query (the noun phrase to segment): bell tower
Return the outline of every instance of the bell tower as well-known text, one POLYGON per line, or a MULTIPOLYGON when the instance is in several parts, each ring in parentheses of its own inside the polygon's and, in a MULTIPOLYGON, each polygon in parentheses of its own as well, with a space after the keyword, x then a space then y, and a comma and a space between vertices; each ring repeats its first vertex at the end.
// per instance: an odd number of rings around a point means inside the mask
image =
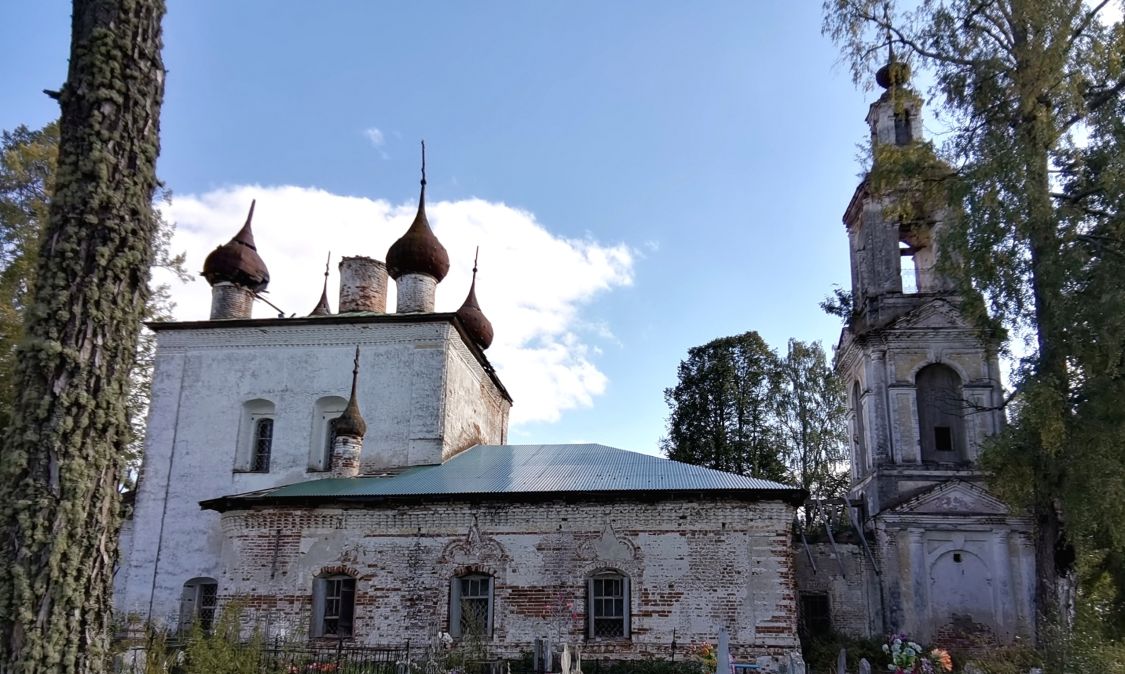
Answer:
MULTIPOLYGON (((1034 577, 1030 551, 1031 523, 988 494, 979 461, 983 442, 1003 426, 1002 395, 996 345, 986 340, 966 318, 955 286, 942 273, 941 231, 956 214, 941 204, 929 203, 912 185, 913 176, 893 185, 877 184, 874 170, 861 181, 844 214, 851 264, 852 311, 837 346, 835 367, 847 390, 852 467, 849 499, 872 542, 882 607, 881 624, 872 625, 875 634, 906 630, 920 640, 947 638, 955 631, 983 631, 1001 641, 1028 634, 1033 623, 1031 592, 1034 577)), ((909 86, 909 68, 893 57, 875 76, 884 93, 871 105, 866 120, 870 129, 874 167, 897 152, 928 152, 922 133, 922 100, 909 86)))

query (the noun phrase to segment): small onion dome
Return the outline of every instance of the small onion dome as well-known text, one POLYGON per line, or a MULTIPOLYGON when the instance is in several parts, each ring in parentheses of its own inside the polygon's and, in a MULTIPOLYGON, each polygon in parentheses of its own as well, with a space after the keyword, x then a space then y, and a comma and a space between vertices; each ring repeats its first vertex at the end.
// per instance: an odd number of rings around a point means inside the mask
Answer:
POLYGON ((429 226, 425 211, 425 149, 423 145, 421 189, 416 217, 407 232, 393 244, 387 252, 386 261, 389 275, 396 280, 405 275, 415 273, 427 274, 439 282, 447 275, 450 265, 448 254, 429 226))
POLYGON ((893 86, 903 86, 908 82, 910 75, 910 69, 908 64, 893 58, 876 72, 875 78, 878 85, 885 89, 889 89, 893 86))
POLYGON ((473 279, 467 296, 461 307, 456 311, 456 315, 462 324, 471 340, 482 349, 488 349, 493 340, 494 334, 492 325, 479 306, 475 293, 475 284, 477 269, 474 262, 473 279))
POLYGON ((362 417, 358 406, 356 393, 359 364, 359 349, 357 345, 355 355, 352 384, 350 398, 344 411, 336 420, 334 431, 336 436, 346 436, 356 438, 363 438, 367 429, 367 425, 362 417))
POLYGON ((269 281, 269 274, 265 264, 257 252, 252 233, 251 224, 256 201, 252 201, 251 207, 245 223, 239 232, 227 243, 218 247, 207 256, 203 266, 202 275, 212 286, 221 282, 228 282, 258 292, 265 290, 269 281))

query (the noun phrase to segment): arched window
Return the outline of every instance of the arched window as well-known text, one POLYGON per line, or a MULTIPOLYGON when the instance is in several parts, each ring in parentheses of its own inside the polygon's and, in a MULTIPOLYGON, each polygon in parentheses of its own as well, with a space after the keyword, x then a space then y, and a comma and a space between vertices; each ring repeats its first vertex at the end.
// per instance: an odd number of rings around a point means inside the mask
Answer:
POLYGON ((857 479, 864 476, 868 469, 868 458, 866 444, 865 427, 862 406, 861 390, 859 380, 853 383, 851 395, 852 409, 854 417, 854 430, 855 436, 853 440, 855 451, 855 471, 857 479))
POLYGON ((631 633, 630 620, 630 580, 628 576, 616 571, 604 571, 593 575, 587 579, 587 638, 593 640, 628 639, 631 633))
POLYGON ((217 583, 213 578, 197 577, 184 583, 181 595, 180 614, 180 629, 185 630, 197 624, 206 632, 210 631, 214 623, 217 604, 217 583))
POLYGON ((353 636, 355 604, 356 581, 354 577, 344 574, 322 574, 314 579, 313 592, 313 637, 331 637, 344 638, 353 636))
POLYGON ((242 440, 236 470, 252 472, 269 472, 273 455, 275 422, 275 406, 273 402, 263 399, 254 399, 243 404, 242 440))
POLYGON ((917 404, 922 461, 928 463, 947 463, 967 460, 965 441, 962 387, 960 377, 951 367, 935 363, 920 370, 916 376, 917 404))
POLYGON ((309 459, 309 471, 325 471, 331 468, 331 456, 332 446, 335 436, 335 426, 336 420, 346 408, 347 402, 344 398, 337 396, 326 396, 317 400, 314 406, 314 411, 309 459))
POLYGON ((896 146, 904 146, 909 144, 913 140, 912 125, 912 119, 911 110, 905 109, 894 114, 895 140, 896 146))
POLYGON ((450 598, 450 634, 455 637, 462 637, 470 635, 487 636, 491 635, 493 622, 493 579, 490 575, 479 573, 472 573, 452 578, 450 598))

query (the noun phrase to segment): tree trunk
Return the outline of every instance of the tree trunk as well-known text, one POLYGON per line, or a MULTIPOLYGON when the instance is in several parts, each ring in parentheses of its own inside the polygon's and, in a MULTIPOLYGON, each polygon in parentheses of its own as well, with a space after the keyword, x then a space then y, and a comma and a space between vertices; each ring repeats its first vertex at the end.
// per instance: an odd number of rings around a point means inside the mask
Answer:
POLYGON ((32 301, 28 309, 17 380, 20 393, 0 458, 0 484, 5 494, 0 513, 3 540, 0 564, 0 670, 13 673, 104 672, 108 664, 111 585, 116 558, 119 517, 118 477, 130 432, 126 411, 128 381, 145 302, 156 220, 152 208, 164 74, 160 51, 164 0, 74 0, 69 78, 58 95, 61 111, 57 182, 44 234, 32 301))

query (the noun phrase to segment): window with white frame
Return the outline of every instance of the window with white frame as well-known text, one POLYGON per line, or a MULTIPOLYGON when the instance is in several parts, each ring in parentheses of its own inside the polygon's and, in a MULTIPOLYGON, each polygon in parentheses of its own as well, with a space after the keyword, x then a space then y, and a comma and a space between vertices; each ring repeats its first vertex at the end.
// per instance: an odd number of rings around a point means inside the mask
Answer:
POLYGON ((630 637, 630 580, 628 576, 614 571, 606 571, 594 575, 587 579, 587 637, 592 640, 621 639, 630 637))
POLYGON ((451 590, 450 621, 450 634, 455 637, 462 637, 470 635, 487 636, 492 633, 493 605, 493 579, 490 575, 475 573, 453 578, 451 590))
POLYGON ((240 440, 235 467, 235 471, 250 472, 270 472, 274 452, 275 430, 275 406, 273 402, 263 399, 254 399, 243 404, 242 420, 240 426, 240 440))
POLYGON ((356 581, 352 576, 340 574, 318 576, 314 581, 313 596, 313 637, 325 637, 348 638, 353 637, 356 581))
POLYGON ((187 629, 197 624, 204 632, 209 632, 213 628, 217 604, 217 583, 213 578, 200 577, 191 579, 184 584, 181 595, 180 616, 180 629, 187 629))
POLYGON ((317 400, 314 406, 312 430, 308 467, 308 471, 325 471, 331 469, 331 457, 332 447, 335 437, 335 426, 338 418, 346 408, 347 402, 344 398, 337 396, 326 396, 317 400))

